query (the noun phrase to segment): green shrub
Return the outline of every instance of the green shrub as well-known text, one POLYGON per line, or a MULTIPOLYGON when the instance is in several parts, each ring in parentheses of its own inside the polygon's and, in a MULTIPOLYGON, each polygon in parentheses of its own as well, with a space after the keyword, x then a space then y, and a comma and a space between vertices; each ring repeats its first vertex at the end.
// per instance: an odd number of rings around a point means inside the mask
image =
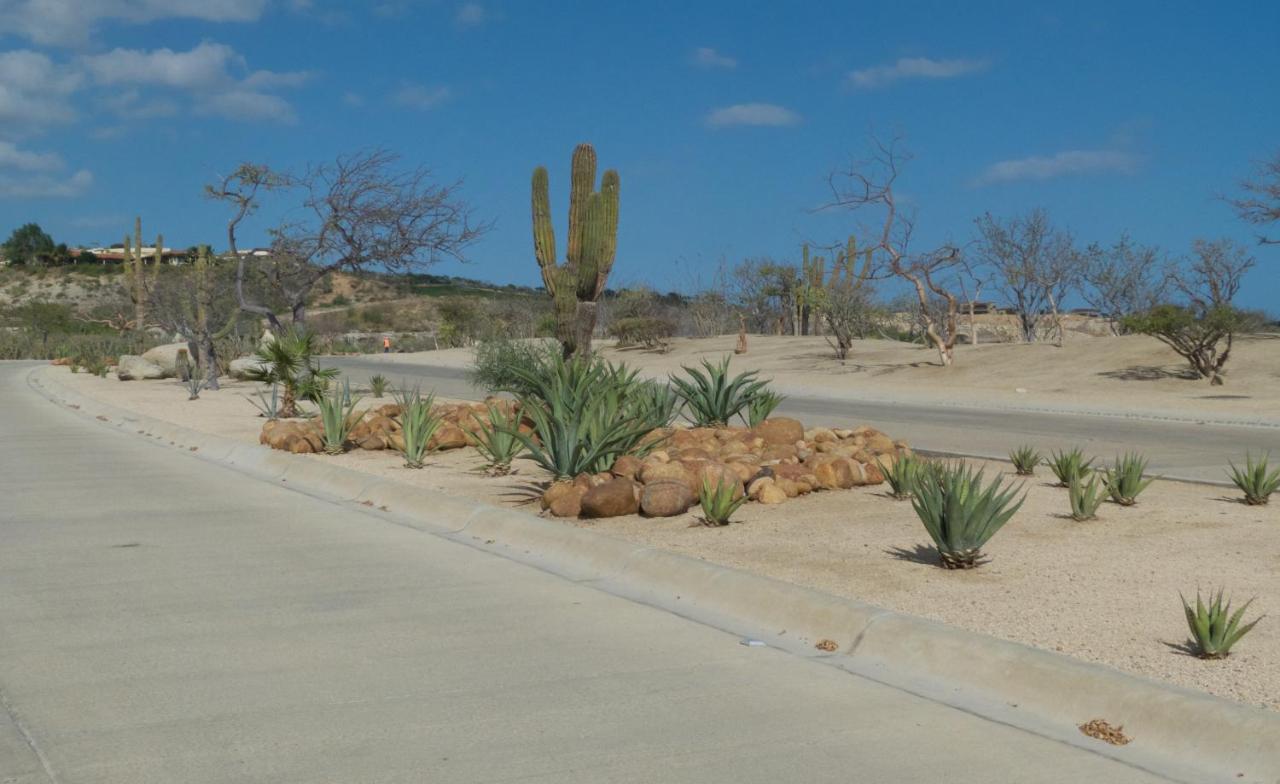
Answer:
POLYGON ((1010 453, 1009 458, 1015 469, 1016 474, 1020 476, 1034 476, 1035 468, 1041 463, 1043 458, 1040 452, 1029 445, 1024 445, 1017 448, 1010 453))
POLYGON ((1005 488, 998 477, 984 488, 982 469, 976 472, 961 462, 954 465, 938 467, 924 475, 923 481, 918 482, 912 502, 913 507, 939 551, 941 566, 950 569, 967 569, 979 566, 982 546, 1003 527, 1022 506, 1026 496, 1015 501, 1019 488, 1005 488))
POLYGON ((749 406, 753 398, 766 391, 767 381, 757 380, 755 371, 746 372, 730 377, 728 373, 730 358, 726 356, 721 362, 714 364, 706 360, 702 362, 702 370, 688 367, 682 368, 687 377, 671 376, 671 382, 687 406, 689 418, 695 426, 704 427, 725 426, 735 416, 742 414, 749 406))
POLYGON ((1091 471, 1093 458, 1085 459, 1082 451, 1078 447, 1068 451, 1055 451, 1046 462, 1057 479, 1059 487, 1069 487, 1073 478, 1084 479, 1091 471))
POLYGON ((401 453, 405 460, 405 467, 418 469, 423 467, 425 458, 430 450, 430 442, 441 424, 441 419, 434 411, 434 393, 422 398, 418 388, 404 393, 401 404, 400 422, 402 429, 403 446, 401 453))
POLYGON ((1256 626, 1261 617, 1241 627, 1240 623, 1245 612, 1252 603, 1252 598, 1232 614, 1230 600, 1223 602, 1224 591, 1220 588, 1216 595, 1211 593, 1210 602, 1206 607, 1197 589, 1195 609, 1180 595, 1195 649, 1202 658, 1222 658, 1228 656, 1233 645, 1256 626))
POLYGON ((1280 468, 1269 472, 1269 453, 1261 456, 1256 463, 1251 454, 1246 453, 1246 467, 1242 470, 1233 463, 1230 464, 1229 476, 1233 482, 1244 494, 1245 503, 1249 505, 1267 505, 1270 495, 1280 489, 1280 468))
POLYGON ((344 453, 350 433, 362 417, 353 411, 360 398, 347 400, 341 389, 332 389, 318 397, 317 403, 323 432, 324 452, 333 455, 344 453))
POLYGON ((699 491, 699 501, 706 524, 721 526, 729 524, 731 516, 748 500, 745 495, 734 497, 741 489, 736 482, 728 481, 723 476, 714 488, 708 479, 704 479, 699 491))
POLYGON ((485 459, 487 471, 492 475, 499 476, 509 474, 512 461, 525 449, 517 434, 522 417, 513 407, 506 408, 487 403, 488 417, 474 434, 477 449, 485 459))
POLYGON ((656 348, 665 349, 668 343, 675 333, 675 325, 666 319, 651 317, 632 317, 615 320, 609 327, 609 335, 617 340, 618 347, 625 347, 637 345, 652 349, 656 348))
POLYGON ((291 328, 258 346, 255 357, 259 362, 248 370, 246 377, 251 380, 269 384, 279 384, 283 392, 279 413, 282 418, 298 416, 297 402, 304 399, 318 404, 323 397, 330 381, 338 375, 337 369, 321 369, 316 361, 317 345, 315 334, 306 330, 291 328))
POLYGON ((754 428, 766 420, 786 397, 770 390, 763 390, 751 398, 748 404, 745 419, 748 427, 754 428))
POLYGON ((1107 492, 1115 503, 1125 506, 1136 505, 1138 495, 1142 492, 1154 481, 1154 477, 1149 478, 1145 477, 1146 459, 1135 453, 1128 453, 1117 459, 1112 469, 1105 471, 1105 480, 1107 492))
POLYGON ((538 368, 562 354, 557 344, 546 341, 519 341, 502 338, 495 338, 478 342, 473 350, 474 356, 472 367, 467 378, 474 385, 490 393, 499 392, 509 392, 516 395, 529 394, 534 391, 522 380, 522 375, 516 371, 536 372, 538 368))
POLYGON ((388 379, 380 374, 370 377, 370 386, 372 394, 376 398, 382 398, 389 385, 388 379))
POLYGON ((1078 476, 1071 477, 1069 488, 1069 498, 1072 518, 1077 521, 1085 521, 1095 519, 1097 510, 1106 497, 1104 485, 1099 481, 1099 477, 1094 475, 1086 482, 1078 476))

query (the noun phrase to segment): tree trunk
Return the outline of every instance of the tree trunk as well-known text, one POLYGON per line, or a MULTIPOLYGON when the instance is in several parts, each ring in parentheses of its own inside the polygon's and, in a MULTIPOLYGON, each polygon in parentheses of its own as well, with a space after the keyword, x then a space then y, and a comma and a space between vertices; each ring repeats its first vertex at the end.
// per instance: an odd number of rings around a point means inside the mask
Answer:
POLYGON ((591 356, 593 335, 597 319, 598 309, 598 302, 580 301, 576 305, 573 326, 573 339, 574 343, 573 354, 578 357, 586 358, 591 356))
POLYGON ((975 346, 978 345, 978 334, 976 326, 975 313, 975 305, 973 300, 970 300, 968 304, 971 345, 975 346))
POLYGON ((207 334, 200 339, 200 365, 203 369, 205 374, 205 388, 214 391, 220 389, 218 363, 216 349, 212 335, 207 334))
POLYGON ((305 328, 306 322, 306 308, 305 297, 300 301, 295 303, 291 309, 292 323, 295 328, 305 328))

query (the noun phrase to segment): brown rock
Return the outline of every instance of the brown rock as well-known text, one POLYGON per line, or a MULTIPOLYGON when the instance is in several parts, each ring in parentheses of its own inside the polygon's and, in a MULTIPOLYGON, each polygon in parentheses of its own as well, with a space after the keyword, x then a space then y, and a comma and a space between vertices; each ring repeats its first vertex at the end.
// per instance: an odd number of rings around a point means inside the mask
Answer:
POLYGON ((586 492, 581 501, 581 516, 587 518, 604 518, 635 514, 639 508, 631 479, 615 478, 607 482, 597 485, 586 492))
POLYGON ((756 476, 759 470, 757 466, 749 463, 734 462, 724 463, 737 477, 742 483, 746 483, 756 476))
POLYGON ((765 447, 761 455, 761 462, 786 461, 794 462, 798 459, 795 445, 774 445, 765 447))
POLYGON ((876 463, 863 463, 862 467, 866 485, 875 485, 883 483, 885 479, 883 472, 876 463))
POLYGON ((358 440, 353 437, 353 440, 360 449, 374 451, 387 449, 388 443, 384 434, 377 433, 371 433, 358 440))
POLYGON ((714 457, 710 450, 700 447, 689 447, 680 449, 679 454, 680 461, 701 460, 712 460, 714 457))
POLYGON ((642 466, 641 460, 631 455, 623 455, 616 459, 610 471, 614 476, 629 479, 635 479, 639 473, 642 466))
POLYGON ((722 485, 732 485, 734 488, 733 499, 741 498, 744 492, 743 484, 745 480, 739 478, 738 474, 729 467, 721 463, 709 462, 699 467, 694 477, 695 485, 691 488, 697 494, 705 484, 713 489, 722 485))
POLYGON ((771 483, 762 487, 758 495, 757 499, 761 504, 773 505, 785 502, 789 497, 785 491, 775 483, 771 483))
POLYGON ((694 504, 694 497, 687 483, 679 480, 659 480, 644 486, 640 499, 640 509, 643 514, 650 517, 668 517, 683 514, 694 504))
POLYGON ((441 426, 431 438, 432 448, 440 450, 448 450, 460 448, 467 446, 467 435, 459 426, 446 424, 441 426))
POLYGON ((782 417, 768 419, 756 426, 754 431, 756 435, 764 440, 765 444, 770 446, 793 445, 804 438, 804 427, 798 420, 782 417))
POLYGON ((814 469, 814 475, 821 487, 831 490, 840 489, 848 489, 854 485, 854 477, 847 460, 837 458, 818 463, 814 469))
POLYGON ((646 485, 654 481, 669 480, 676 480, 681 481, 692 488, 692 477, 683 465, 677 462, 666 463, 656 462, 644 462, 639 474, 640 481, 646 485))
POLYGON ((748 497, 754 500, 758 500, 763 489, 767 486, 772 486, 774 482, 773 476, 759 476, 751 481, 747 487, 747 493, 748 497))
POLYGON ((571 481, 561 481, 551 485, 543 495, 541 505, 553 515, 559 517, 576 517, 580 515, 582 499, 587 490, 571 481))

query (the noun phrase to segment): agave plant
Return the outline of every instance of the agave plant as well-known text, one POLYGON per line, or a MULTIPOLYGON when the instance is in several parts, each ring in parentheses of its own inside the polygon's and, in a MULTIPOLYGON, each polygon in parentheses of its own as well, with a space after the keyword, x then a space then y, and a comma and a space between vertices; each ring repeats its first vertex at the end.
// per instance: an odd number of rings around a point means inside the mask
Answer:
POLYGON ((1085 521, 1095 519, 1097 511, 1106 497, 1105 486, 1099 481, 1099 477, 1094 475, 1086 482, 1078 476, 1072 477, 1069 487, 1069 498, 1072 518, 1077 521, 1085 521))
POLYGON ((372 393, 375 398, 382 398, 389 385, 388 379, 384 376, 380 374, 376 374, 370 378, 370 388, 372 393))
POLYGON ((251 380, 280 385, 283 392, 278 414, 282 419, 298 416, 297 402, 302 398, 317 403, 324 395, 329 381, 337 376, 337 369, 321 369, 314 358, 317 348, 315 334, 302 329, 291 328, 260 345, 255 354, 258 361, 245 375, 251 380))
POLYGON ((746 372, 730 377, 728 373, 730 358, 726 356, 721 362, 714 364, 706 360, 702 362, 702 369, 682 367, 687 377, 671 376, 671 382, 687 406, 689 417, 695 426, 724 426, 735 416, 739 415, 750 406, 752 399, 766 390, 767 381, 757 380, 755 371, 746 372))
POLYGON ((705 521, 710 525, 724 526, 730 524, 730 517, 748 500, 744 494, 734 499, 740 488, 736 483, 722 478, 713 486, 709 479, 704 479, 699 492, 699 500, 705 521))
POLYGON ((764 390, 751 397, 744 418, 749 427, 754 428, 766 420, 786 397, 770 390, 764 390))
POLYGON ((273 383, 270 388, 270 398, 265 394, 264 390, 260 389, 256 390, 257 400, 250 398, 250 402, 259 410, 261 416, 269 420, 275 420, 279 418, 280 399, 279 396, 279 385, 273 383))
POLYGON ((1009 458, 1015 469, 1016 474, 1020 476, 1034 476, 1035 468, 1041 463, 1043 458, 1040 452, 1029 445, 1024 445, 1017 448, 1010 453, 1009 458))
POLYGON ((430 452, 430 441, 442 423, 441 419, 434 411, 434 393, 422 398, 415 387, 412 394, 402 405, 400 417, 403 446, 400 451, 405 460, 405 467, 417 469, 424 467, 426 455, 430 452))
POLYGON ((679 412, 680 398, 667 384, 651 381, 633 381, 614 378, 613 382, 625 387, 629 385, 630 389, 624 398, 627 415, 648 424, 650 430, 669 426, 675 419, 679 412))
POLYGON ((918 458, 913 454, 908 453, 897 458, 890 465, 886 465, 877 458, 877 462, 890 488, 890 496, 897 500, 906 500, 912 497, 921 478, 922 473, 928 470, 926 463, 918 458))
POLYGON ((1245 503, 1249 505, 1266 505, 1271 494, 1280 489, 1280 467, 1273 471, 1268 471, 1269 453, 1262 456, 1255 462, 1253 456, 1247 453, 1245 466, 1243 471, 1233 463, 1230 464, 1229 476, 1233 482, 1244 494, 1245 503))
POLYGON ((518 436, 521 415, 512 407, 501 407, 488 402, 487 407, 488 417, 474 434, 476 448, 485 459, 488 473, 495 476, 505 475, 510 472, 511 463, 525 448, 518 436))
POLYGON ((1198 589, 1194 610, 1180 593, 1186 618, 1196 650, 1202 658, 1222 658, 1229 655, 1230 649, 1261 620, 1262 616, 1241 627, 1240 623, 1245 612, 1252 603, 1252 598, 1232 614, 1230 600, 1223 601, 1224 590, 1220 588, 1216 594, 1210 594, 1210 603, 1205 606, 1198 589))
POLYGON ((1137 496, 1154 481, 1154 477, 1145 477, 1147 459, 1135 453, 1128 453, 1121 457, 1117 458, 1113 468, 1104 472, 1107 493, 1115 503, 1125 506, 1131 506, 1137 503, 1137 496))
POLYGON ((976 471, 961 462, 952 466, 938 467, 928 472, 924 481, 918 482, 912 502, 913 507, 939 551, 941 566, 950 569, 968 569, 979 565, 982 546, 1011 519, 1024 503, 1026 496, 1014 501, 1020 488, 1004 487, 999 477, 983 487, 983 470, 976 471))
POLYGON ((323 433, 324 450, 327 454, 334 455, 344 453, 351 431, 359 421, 363 414, 357 414, 354 409, 360 398, 345 401, 340 390, 333 390, 321 396, 317 402, 323 433))
POLYGON ((1069 451, 1055 451, 1046 462, 1058 480, 1058 487, 1069 487, 1072 477, 1084 479, 1092 470, 1093 458, 1085 459, 1082 451, 1078 448, 1074 448, 1069 451))
POLYGON ((206 380, 196 368, 192 368, 183 381, 183 385, 189 393, 189 400, 197 400, 201 391, 205 388, 206 380))

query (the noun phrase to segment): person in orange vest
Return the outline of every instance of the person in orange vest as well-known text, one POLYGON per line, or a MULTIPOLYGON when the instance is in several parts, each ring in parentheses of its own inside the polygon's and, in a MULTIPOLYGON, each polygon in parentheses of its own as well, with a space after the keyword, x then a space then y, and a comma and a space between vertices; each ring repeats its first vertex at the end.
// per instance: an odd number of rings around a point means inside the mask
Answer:
POLYGON ((384 353, 389 353, 391 345, 391 340, 389 336, 383 336, 383 349, 384 353))

